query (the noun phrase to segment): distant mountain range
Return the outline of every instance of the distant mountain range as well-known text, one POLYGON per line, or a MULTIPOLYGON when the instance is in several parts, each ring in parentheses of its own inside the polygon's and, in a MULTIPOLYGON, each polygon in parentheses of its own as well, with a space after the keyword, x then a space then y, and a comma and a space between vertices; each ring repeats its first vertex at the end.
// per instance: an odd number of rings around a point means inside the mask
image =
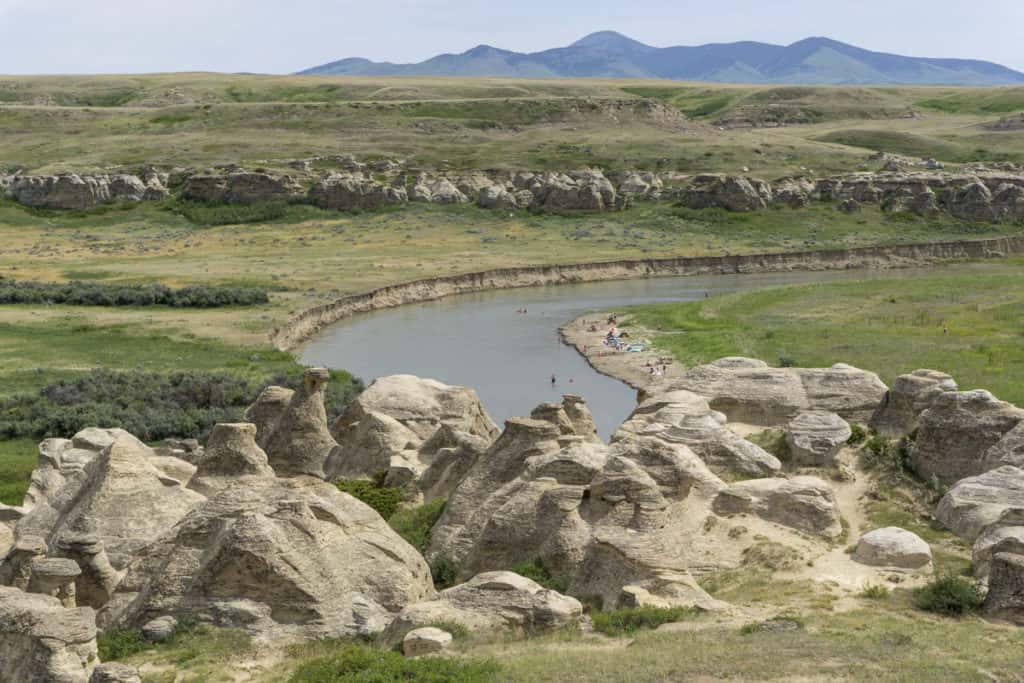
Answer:
POLYGON ((345 59, 302 71, 304 75, 401 76, 475 76, 536 78, 561 77, 645 78, 736 83, 764 83, 821 85, 929 85, 984 86, 1024 84, 1024 73, 990 62, 976 60, 917 58, 869 51, 826 38, 808 38, 787 46, 748 42, 655 48, 609 30, 590 35, 566 47, 525 54, 482 45, 460 54, 442 54, 417 64, 380 63, 358 58, 345 59))

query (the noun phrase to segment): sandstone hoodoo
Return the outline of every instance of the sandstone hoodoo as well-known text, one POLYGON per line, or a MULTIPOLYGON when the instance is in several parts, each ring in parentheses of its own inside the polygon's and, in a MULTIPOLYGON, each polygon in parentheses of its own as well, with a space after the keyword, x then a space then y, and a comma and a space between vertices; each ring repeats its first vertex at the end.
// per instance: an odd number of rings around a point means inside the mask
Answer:
POLYGON ((883 402, 871 419, 870 425, 880 434, 890 437, 901 437, 916 431, 920 426, 920 417, 933 403, 940 394, 957 391, 957 385, 953 378, 944 373, 926 369, 921 369, 897 378, 883 402))
POLYGON ((828 466, 834 464, 835 458, 842 446, 850 439, 852 432, 849 424, 836 414, 825 411, 809 411, 798 414, 786 427, 786 442, 789 447, 791 456, 796 463, 814 466, 828 466))

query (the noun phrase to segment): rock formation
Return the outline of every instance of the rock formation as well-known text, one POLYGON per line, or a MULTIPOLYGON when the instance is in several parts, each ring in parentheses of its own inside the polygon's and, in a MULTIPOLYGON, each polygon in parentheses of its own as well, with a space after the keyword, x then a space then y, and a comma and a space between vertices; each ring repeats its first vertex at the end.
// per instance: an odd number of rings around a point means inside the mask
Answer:
POLYGON ((975 541, 972 553, 972 560, 975 576, 984 578, 988 575, 992 558, 995 554, 1004 552, 1020 554, 1024 554, 1024 526, 992 526, 985 530, 975 541))
POLYGON ((1017 445, 999 443, 1007 436, 1016 444, 1021 436, 1019 432, 1011 433, 1024 419, 1024 410, 997 399, 987 391, 977 390, 965 392, 943 392, 935 396, 930 408, 922 414, 912 459, 912 467, 922 479, 949 486, 964 478, 979 474, 1002 464, 1001 457, 1011 457, 1017 445))
POLYGON ((420 555, 394 532, 374 510, 327 483, 308 477, 285 478, 249 478, 244 485, 225 488, 198 506, 148 547, 139 550, 105 612, 103 622, 137 628, 163 616, 241 628, 268 639, 303 639, 367 635, 382 631, 394 614, 410 604, 433 596, 429 569, 420 555))
POLYGON ((187 179, 182 189, 182 196, 187 199, 211 203, 241 204, 246 205, 267 202, 287 202, 302 198, 304 194, 304 187, 292 176, 258 172, 237 171, 227 174, 196 174, 187 179))
POLYGON ((922 369, 898 377, 870 421, 870 426, 883 436, 897 438, 914 432, 920 427, 920 417, 924 411, 930 408, 939 394, 957 391, 957 384, 950 375, 932 370, 922 369))
POLYGON ((935 517, 954 533, 972 543, 985 531, 995 527, 1024 525, 1024 469, 1008 466, 1003 466, 957 482, 941 500, 935 512, 935 517))
POLYGON ((988 583, 988 591, 982 608, 986 615, 1013 622, 1024 627, 1024 554, 998 553, 992 559, 988 583))
POLYGON ((189 484, 190 488, 204 495, 208 496, 226 487, 236 485, 244 485, 248 478, 266 478, 275 476, 274 470, 269 466, 267 455, 255 442, 257 427, 252 424, 217 424, 211 432, 204 456, 198 465, 196 473, 189 484))
POLYGON ((785 437, 794 463, 807 466, 832 466, 839 451, 851 437, 852 432, 849 424, 835 413, 824 411, 805 411, 796 416, 786 427, 785 437))
POLYGON ((714 208, 723 208, 730 211, 745 212, 765 209, 772 200, 771 187, 763 181, 744 177, 715 174, 703 174, 695 177, 690 187, 683 193, 682 201, 685 206, 695 209, 714 208))
POLYGON ((321 478, 325 476, 324 465, 331 453, 337 446, 328 429, 324 400, 329 371, 322 368, 312 368, 305 372, 302 386, 294 392, 278 418, 274 421, 262 415, 263 420, 273 422, 273 429, 263 440, 270 465, 279 476, 308 475, 321 478))
POLYGON ((684 389, 700 395, 707 399, 712 409, 722 412, 732 421, 765 426, 782 426, 806 410, 831 411, 851 423, 867 423, 885 396, 887 389, 877 375, 841 363, 825 369, 791 368, 772 368, 762 361, 748 358, 723 358, 709 364, 692 368, 671 383, 671 389, 684 389))
POLYGON ((897 527, 887 527, 872 531, 861 537, 852 556, 855 561, 866 565, 916 570, 928 567, 933 559, 929 545, 915 534, 897 527))
POLYGON ((58 599, 45 595, 26 593, 14 588, 0 586, 0 679, 14 683, 88 683, 97 662, 97 652, 95 614, 90 608, 65 609, 58 599))
POLYGON ((800 476, 789 479, 757 479, 738 482, 725 489, 715 498, 713 508, 716 514, 727 516, 739 514, 750 514, 775 523, 831 540, 838 538, 842 533, 841 519, 833 492, 826 482, 816 477, 800 476))
POLYGON ((350 210, 369 210, 404 203, 409 199, 405 189, 401 187, 393 187, 379 183, 370 178, 352 174, 335 174, 313 185, 308 194, 310 202, 316 206, 325 209, 350 210))

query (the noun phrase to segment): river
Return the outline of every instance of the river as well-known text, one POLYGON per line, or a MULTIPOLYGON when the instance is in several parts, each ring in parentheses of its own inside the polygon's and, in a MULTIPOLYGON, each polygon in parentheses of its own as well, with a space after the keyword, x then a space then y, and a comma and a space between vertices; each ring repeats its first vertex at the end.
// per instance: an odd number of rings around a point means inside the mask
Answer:
POLYGON ((586 399, 602 437, 607 438, 635 407, 635 391, 625 384, 595 372, 576 351, 560 342, 559 327, 589 311, 610 311, 638 304, 696 300, 725 293, 789 284, 893 276, 893 271, 852 271, 800 272, 639 279, 502 290, 456 296, 357 315, 328 327, 304 347, 300 357, 303 364, 345 369, 367 382, 390 374, 412 374, 475 389, 492 418, 500 425, 508 417, 528 415, 539 402, 560 400, 562 393, 577 393, 586 399), (516 312, 525 306, 525 316, 516 312))

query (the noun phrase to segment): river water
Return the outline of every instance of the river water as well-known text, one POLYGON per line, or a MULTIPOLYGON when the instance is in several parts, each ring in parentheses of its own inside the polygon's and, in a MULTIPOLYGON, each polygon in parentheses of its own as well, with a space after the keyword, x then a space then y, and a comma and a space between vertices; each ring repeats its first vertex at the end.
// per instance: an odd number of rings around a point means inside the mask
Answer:
POLYGON ((500 425, 507 417, 527 416, 536 405, 545 401, 559 401, 563 393, 581 394, 587 401, 601 436, 607 438, 635 407, 635 391, 623 383, 595 372, 574 349, 561 343, 558 331, 562 325, 589 311, 609 311, 637 304, 696 300, 725 293, 790 284, 893 276, 891 271, 824 271, 641 279, 513 289, 460 295, 357 315, 328 327, 302 350, 302 363, 348 370, 369 384, 374 378, 394 374, 410 374, 474 388, 493 419, 500 425), (525 306, 527 315, 516 313, 525 306))

